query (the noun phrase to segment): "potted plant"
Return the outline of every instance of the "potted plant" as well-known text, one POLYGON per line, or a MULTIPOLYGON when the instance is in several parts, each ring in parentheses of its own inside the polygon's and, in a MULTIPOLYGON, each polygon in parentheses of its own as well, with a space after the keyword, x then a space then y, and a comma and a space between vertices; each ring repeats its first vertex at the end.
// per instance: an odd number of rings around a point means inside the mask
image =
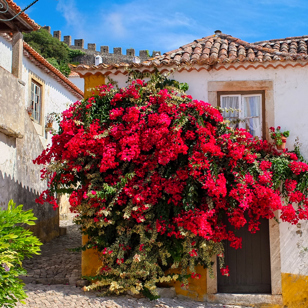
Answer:
POLYGON ((29 105, 26 109, 30 117, 32 117, 33 110, 29 105))
POLYGON ((55 114, 53 113, 48 113, 46 117, 46 128, 52 128, 53 123, 55 119, 55 114))
POLYGON ((289 131, 281 131, 281 127, 279 126, 276 127, 278 128, 271 127, 269 128, 270 132, 270 136, 272 140, 273 139, 278 150, 282 150, 285 149, 285 148, 287 137, 289 137, 289 131))

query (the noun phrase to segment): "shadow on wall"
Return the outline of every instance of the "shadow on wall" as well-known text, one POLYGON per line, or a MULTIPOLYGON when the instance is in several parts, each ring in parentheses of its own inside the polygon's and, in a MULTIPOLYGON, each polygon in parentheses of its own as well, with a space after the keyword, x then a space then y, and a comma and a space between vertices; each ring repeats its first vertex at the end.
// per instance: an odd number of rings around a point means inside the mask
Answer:
POLYGON ((29 229, 44 242, 50 241, 52 239, 60 235, 59 220, 59 210, 53 210, 52 206, 46 203, 42 205, 40 204, 36 204, 35 199, 38 198, 39 194, 37 191, 26 186, 12 178, 10 175, 7 175, 0 170, 0 207, 6 210, 9 200, 12 199, 17 205, 24 204, 23 209, 26 210, 32 209, 34 214, 38 219, 35 226, 30 226, 29 229))
MULTIPOLYGON (((4 143, 9 147, 13 149, 16 149, 16 138, 10 137, 2 133, 0 133, 0 142, 4 143)), ((1 163, 1 159, 2 157, 0 157, 0 161, 1 163)), ((4 159, 6 157, 4 156, 3 156, 4 159)))

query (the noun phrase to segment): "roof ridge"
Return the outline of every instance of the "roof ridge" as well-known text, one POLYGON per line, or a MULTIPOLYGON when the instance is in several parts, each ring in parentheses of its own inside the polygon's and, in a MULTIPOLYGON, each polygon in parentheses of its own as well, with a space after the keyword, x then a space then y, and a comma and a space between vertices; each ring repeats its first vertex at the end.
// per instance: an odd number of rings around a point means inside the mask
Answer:
POLYGON ((302 36, 286 37, 287 38, 272 39, 266 40, 254 42, 254 44, 259 44, 269 42, 269 43, 272 42, 282 41, 293 40, 307 39, 308 41, 308 35, 304 35, 302 36))
POLYGON ((222 34, 218 35, 226 39, 230 39, 234 42, 244 46, 248 48, 249 47, 253 48, 251 49, 256 49, 259 51, 263 51, 271 54, 278 55, 288 56, 289 55, 293 57, 297 55, 298 55, 298 53, 294 54, 296 53, 290 54, 292 53, 282 52, 278 51, 272 48, 269 48, 261 46, 255 43, 250 43, 234 37, 230 35, 222 34))

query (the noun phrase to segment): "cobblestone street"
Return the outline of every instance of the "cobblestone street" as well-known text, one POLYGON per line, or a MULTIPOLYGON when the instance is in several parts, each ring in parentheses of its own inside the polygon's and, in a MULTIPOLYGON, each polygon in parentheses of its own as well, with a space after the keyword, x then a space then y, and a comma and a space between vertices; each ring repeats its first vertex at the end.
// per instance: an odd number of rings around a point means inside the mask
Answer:
POLYGON ((155 301, 150 301, 145 298, 135 298, 131 296, 107 297, 98 297, 96 292, 84 292, 80 287, 76 287, 76 283, 81 277, 81 253, 73 252, 68 249, 78 247, 81 242, 81 236, 77 226, 73 224, 71 219, 61 221, 61 227, 67 227, 67 234, 60 237, 42 246, 40 255, 24 262, 24 265, 28 272, 27 277, 22 277, 25 283, 28 297, 26 300, 26 305, 18 304, 17 307, 32 308, 60 308, 64 307, 79 308, 87 307, 112 308, 140 308, 144 307, 171 308, 216 308, 242 308, 237 306, 209 304, 176 297, 174 298, 161 298, 155 301))
POLYGON ((66 285, 68 284, 76 286, 76 282, 81 276, 81 253, 77 252, 73 252, 68 249, 80 247, 81 243, 81 235, 76 225, 72 221, 72 217, 67 220, 61 220, 60 224, 62 228, 66 226, 67 234, 57 238, 41 246, 41 254, 27 260, 25 260, 23 264, 28 273, 27 277, 23 277, 24 283, 31 283, 48 285, 61 284, 66 285))

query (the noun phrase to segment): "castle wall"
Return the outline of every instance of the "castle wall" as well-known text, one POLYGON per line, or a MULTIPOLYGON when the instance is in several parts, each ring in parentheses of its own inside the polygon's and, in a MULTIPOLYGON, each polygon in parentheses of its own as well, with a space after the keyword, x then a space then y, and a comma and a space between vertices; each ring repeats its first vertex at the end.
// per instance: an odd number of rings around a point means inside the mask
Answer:
MULTIPOLYGON (((160 55, 162 53, 159 51, 154 51, 151 55, 148 50, 140 50, 138 57, 136 54, 135 49, 131 48, 127 49, 124 55, 121 47, 113 48, 113 53, 109 52, 109 46, 100 46, 98 51, 95 43, 89 43, 85 49, 84 39, 74 39, 74 44, 72 44, 72 38, 69 34, 63 37, 63 43, 67 44, 71 49, 75 49, 80 50, 86 54, 78 56, 73 59, 74 62, 78 62, 81 64, 90 65, 95 65, 95 56, 101 56, 102 60, 102 63, 109 64, 129 63, 136 62, 142 62, 156 55, 160 55)), ((61 41, 61 31, 53 31, 53 37, 61 41)), ((44 29, 50 33, 51 31, 50 26, 45 26, 44 29)))

